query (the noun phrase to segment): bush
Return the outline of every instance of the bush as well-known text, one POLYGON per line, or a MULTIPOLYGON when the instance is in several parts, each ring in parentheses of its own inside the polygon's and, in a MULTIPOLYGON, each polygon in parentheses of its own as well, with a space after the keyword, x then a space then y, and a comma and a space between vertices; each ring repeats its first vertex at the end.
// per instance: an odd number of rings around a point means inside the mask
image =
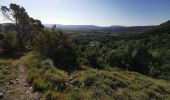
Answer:
POLYGON ((85 99, 81 91, 76 90, 72 89, 68 92, 70 93, 67 93, 67 95, 66 100, 84 100, 85 99))
POLYGON ((53 29, 49 31, 45 30, 36 35, 35 43, 34 47, 36 51, 37 51, 42 55, 45 57, 52 59, 54 61, 54 65, 62 69, 69 70, 75 69, 78 68, 77 56, 75 48, 75 46, 72 42, 70 38, 62 32, 55 29, 53 29))
POLYGON ((115 98, 124 99, 130 99, 134 100, 138 99, 138 98, 142 100, 143 99, 149 100, 151 98, 155 99, 164 100, 169 97, 170 90, 170 86, 167 81, 161 80, 157 80, 137 73, 126 71, 122 71, 116 68, 110 68, 103 70, 96 69, 90 68, 87 67, 82 70, 78 71, 73 74, 72 74, 74 79, 78 84, 75 85, 70 82, 70 78, 67 72, 51 67, 51 61, 49 60, 42 60, 34 54, 32 53, 28 53, 23 57, 21 58, 21 62, 25 65, 27 66, 28 75, 28 79, 31 85, 37 90, 42 93, 43 99, 44 100, 96 100, 94 99, 101 100, 110 100, 115 98), (40 59, 40 60, 36 60, 36 59, 40 59))
POLYGON ((87 61, 88 65, 90 65, 92 67, 97 68, 101 68, 102 67, 102 63, 100 58, 98 52, 97 52, 94 50, 89 50, 86 55, 87 60, 88 62, 87 61))
POLYGON ((109 51, 106 55, 106 61, 109 65, 110 66, 115 66, 123 69, 127 69, 126 66, 126 62, 124 61, 127 61, 126 56, 126 51, 120 50, 113 50, 109 51))
POLYGON ((58 99, 59 94, 53 91, 49 91, 45 93, 45 98, 44 96, 45 100, 54 100, 58 99))
POLYGON ((33 84, 34 89, 40 91, 44 91, 48 89, 49 88, 49 84, 46 83, 48 82, 44 82, 46 81, 37 77, 39 79, 35 79, 32 84, 33 84))
POLYGON ((169 78, 170 74, 170 50, 168 49, 166 50, 158 50, 152 51, 152 54, 154 58, 152 68, 150 75, 153 77, 158 78, 169 80, 170 80, 170 76, 169 78))
POLYGON ((147 49, 148 48, 142 47, 130 47, 130 46, 126 49, 118 49, 109 51, 109 52, 106 56, 106 60, 109 65, 111 66, 115 66, 120 68, 129 70, 134 71, 147 75, 150 73, 150 64, 151 64, 153 59, 152 56, 147 49))
POLYGON ((145 74, 145 75, 150 73, 150 67, 149 69, 150 65, 150 64, 152 61, 152 55, 149 53, 147 48, 143 47, 141 47, 134 49, 131 53, 131 59, 129 61, 129 67, 130 65, 129 69, 133 71, 136 71, 140 73, 145 74))
POLYGON ((103 57, 105 53, 102 52, 102 49, 97 46, 93 47, 93 46, 86 45, 88 46, 83 47, 83 50, 82 48, 78 51, 81 51, 80 56, 81 60, 80 58, 81 61, 80 62, 85 65, 95 68, 101 69, 104 68, 105 64, 104 59, 103 57))
POLYGON ((16 39, 14 34, 10 33, 6 33, 5 35, 4 33, 4 36, 1 42, 0 43, 1 50, 2 48, 4 52, 9 53, 15 50, 16 48, 16 39))
POLYGON ((0 39, 1 41, 4 37, 1 33, 0 35, 0 39))

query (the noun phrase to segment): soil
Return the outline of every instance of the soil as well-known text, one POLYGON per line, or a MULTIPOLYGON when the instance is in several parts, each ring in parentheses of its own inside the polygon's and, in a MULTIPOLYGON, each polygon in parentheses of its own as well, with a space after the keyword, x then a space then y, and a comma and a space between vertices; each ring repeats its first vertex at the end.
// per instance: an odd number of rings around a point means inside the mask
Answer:
POLYGON ((2 87, 2 84, 0 87, 0 93, 2 93, 2 98, 1 96, 0 100, 40 100, 42 99, 42 95, 38 92, 35 92, 33 88, 33 87, 30 86, 27 81, 27 77, 26 66, 22 65, 19 61, 20 60, 15 60, 14 62, 13 60, 12 66, 7 66, 5 71, 10 72, 10 74, 5 74, 8 75, 12 76, 13 77, 9 80, 4 82, 2 87))

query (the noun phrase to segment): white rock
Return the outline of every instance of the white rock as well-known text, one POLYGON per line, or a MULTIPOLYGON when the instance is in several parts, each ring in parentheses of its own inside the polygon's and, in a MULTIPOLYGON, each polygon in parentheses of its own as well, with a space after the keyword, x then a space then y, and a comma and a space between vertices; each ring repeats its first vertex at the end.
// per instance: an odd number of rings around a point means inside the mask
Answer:
POLYGON ((3 98, 3 93, 0 93, 0 98, 3 98))

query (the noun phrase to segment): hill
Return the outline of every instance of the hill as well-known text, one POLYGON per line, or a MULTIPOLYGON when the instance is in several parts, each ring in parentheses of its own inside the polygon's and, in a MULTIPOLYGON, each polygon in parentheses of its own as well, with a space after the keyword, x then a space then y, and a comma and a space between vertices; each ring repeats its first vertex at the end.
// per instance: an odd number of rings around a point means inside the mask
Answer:
POLYGON ((137 100, 135 99, 141 100, 145 99, 146 100, 150 100, 151 98, 155 100, 170 100, 170 86, 169 81, 160 80, 151 78, 134 72, 127 71, 123 71, 116 68, 109 68, 101 70, 90 68, 84 66, 82 70, 76 71, 72 73, 69 73, 65 71, 55 68, 52 64, 50 60, 40 60, 38 56, 33 53, 28 53, 20 59, 16 60, 17 59, 8 59, 0 58, 0 90, 3 94, 0 99, 13 99, 16 98, 20 100, 27 99, 52 100, 57 100, 55 99, 64 100, 95 100, 93 99, 101 100, 105 99, 110 100, 116 99, 117 100, 137 100))
MULTIPOLYGON (((70 47, 75 45, 71 44, 65 44, 71 42, 64 34, 59 31, 54 29, 50 31, 46 30, 42 33, 38 33, 39 39, 38 44, 32 50, 21 55, 21 58, 16 58, 8 57, 9 53, 5 53, 5 57, 1 56, 0 63, 0 98, 7 99, 15 98, 22 99, 29 99, 56 100, 56 99, 63 100, 95 100, 93 99, 102 100, 106 99, 109 100, 115 99, 118 100, 137 100, 148 100, 152 99, 157 100, 170 100, 170 85, 168 80, 154 79, 152 75, 150 72, 159 72, 160 78, 165 79, 169 79, 169 54, 168 45, 160 44, 160 49, 154 48, 147 44, 155 43, 153 42, 158 41, 169 41, 169 21, 164 23, 152 30, 141 34, 136 38, 124 38, 120 40, 115 40, 111 45, 107 44, 107 41, 102 44, 96 45, 91 45, 87 44, 87 46, 83 45, 78 46, 76 49, 70 47), (150 52, 154 56, 159 56, 160 51, 163 47, 164 54, 160 58, 164 60, 163 65, 158 65, 156 61, 156 68, 147 64, 150 64, 155 65, 151 62, 147 62, 145 57, 150 57, 150 52), (130 46, 135 45, 135 43, 148 46, 147 48, 138 51, 136 48, 130 48, 130 46), (71 66, 71 64, 75 64, 72 61, 79 61, 80 65, 78 69, 74 69, 75 66, 71 66), (139 74, 141 70, 139 70, 141 67, 143 72, 149 72, 145 75, 139 74), (72 50, 79 52, 79 57, 77 53, 70 51, 72 50), (76 58, 70 58, 73 56, 78 57, 76 58), (144 51, 148 48, 150 51, 144 51), (130 52, 125 51, 127 48, 130 52), (142 69, 145 65, 146 69, 142 69), (56 45, 57 42, 60 45, 56 45), (86 48, 80 48, 84 46, 86 48), (126 68, 122 70, 124 66, 126 68), (54 38, 55 34, 57 36, 54 38), (53 40, 49 42, 52 38, 53 40), (42 55, 47 53, 47 55, 42 55), (128 65, 133 65, 132 67, 128 65), (152 70, 148 69, 151 68, 152 70)), ((126 28, 118 26, 114 26, 115 29, 126 28)))
POLYGON ((144 44, 144 42, 149 46, 147 47, 154 48, 161 48, 170 49, 170 21, 166 21, 168 22, 165 22, 161 24, 156 28, 143 33, 139 35, 140 36, 136 39, 141 39, 144 44))
POLYGON ((158 26, 143 26, 127 27, 121 26, 101 27, 89 25, 85 26, 73 25, 65 26, 59 25, 59 31, 55 26, 51 28, 45 28, 42 24, 40 20, 30 17, 24 8, 19 5, 11 3, 9 7, 5 6, 1 6, 1 11, 5 18, 15 23, 13 24, 9 23, 1 25, 0 46, 0 99, 5 100, 61 100, 140 100, 170 100, 170 94, 170 37, 169 32, 170 20, 158 26), (64 34, 68 32, 72 34, 64 34), (79 36, 72 38, 78 34, 79 36), (81 37, 85 35, 85 38, 81 37))
MULTIPOLYGON (((58 28, 67 32, 102 32, 107 33, 105 32, 120 33, 139 33, 150 30, 151 29, 153 29, 158 26, 128 26, 130 27, 123 26, 119 26, 117 25, 108 27, 104 27, 92 25, 64 25, 56 24, 57 28, 58 28)), ((45 24, 46 27, 51 28, 52 26, 52 24, 45 24)))
POLYGON ((105 99, 110 100, 114 99, 119 100, 128 100, 126 99, 134 100, 138 99, 139 100, 144 100, 142 99, 148 100, 152 98, 152 99, 159 100, 166 100, 170 99, 170 86, 168 81, 154 79, 134 72, 124 71, 114 68, 109 68, 101 70, 91 68, 87 67, 84 66, 82 70, 74 71, 76 72, 71 73, 65 72, 67 71, 60 70, 54 67, 53 66, 50 60, 41 60, 31 53, 29 53, 21 59, 22 63, 27 66, 28 70, 28 80, 35 89, 36 90, 43 93, 44 94, 44 98, 49 99, 74 100, 85 100, 83 99, 91 100, 98 99, 96 100, 101 100, 105 99))

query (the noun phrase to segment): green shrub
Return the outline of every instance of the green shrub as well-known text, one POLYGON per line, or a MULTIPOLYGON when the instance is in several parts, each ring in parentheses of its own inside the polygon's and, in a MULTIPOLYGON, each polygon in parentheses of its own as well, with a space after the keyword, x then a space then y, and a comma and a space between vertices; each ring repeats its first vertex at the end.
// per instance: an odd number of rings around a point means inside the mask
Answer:
POLYGON ((151 71, 150 76, 157 78, 166 79, 166 80, 170 80, 170 76, 169 78, 170 74, 170 50, 168 49, 166 50, 154 50, 153 49, 152 54, 154 58, 153 62, 154 62, 152 66, 152 70, 151 71))
POLYGON ((4 50, 3 51, 6 53, 11 53, 12 52, 16 49, 17 45, 16 47, 16 42, 15 35, 11 33, 7 33, 3 35, 5 36, 4 37, 0 42, 0 48, 4 50))
POLYGON ((25 55, 25 56, 21 58, 21 62, 25 65, 27 66, 28 75, 27 77, 27 81, 33 86, 36 91, 43 92, 49 91, 49 92, 50 93, 45 93, 46 96, 47 94, 47 98, 53 98, 56 96, 52 96, 56 93, 54 91, 62 92, 66 90, 67 88, 66 83, 68 79, 67 73, 63 71, 58 69, 53 65, 51 60, 49 59, 42 59, 40 55, 39 55, 34 52, 31 52, 25 55), (51 91, 53 91, 51 94, 50 90, 51 91))
POLYGON ((67 94, 66 100, 84 100, 84 96, 83 96, 82 92, 77 90, 71 89, 67 94))
POLYGON ((65 84, 68 79, 67 80, 67 76, 66 73, 60 70, 53 69, 49 69, 45 71, 43 77, 44 79, 54 85, 52 86, 56 88, 53 88, 58 91, 62 91, 66 90, 67 87, 66 84, 65 84))
POLYGON ((93 99, 100 100, 105 100, 103 99, 110 100, 116 98, 124 100, 129 99, 134 100, 138 99, 140 100, 153 98, 154 99, 164 100, 169 97, 170 90, 170 86, 168 81, 161 80, 157 80, 137 73, 127 71, 123 71, 119 69, 115 68, 111 68, 100 70, 102 69, 97 69, 86 67, 82 70, 75 72, 73 76, 75 81, 78 82, 78 85, 75 85, 70 82, 68 73, 62 70, 60 70, 55 67, 50 67, 51 65, 51 60, 47 60, 43 59, 40 57, 33 55, 33 53, 28 53, 23 57, 21 61, 25 63, 26 63, 28 70, 28 79, 30 80, 30 84, 33 86, 35 90, 37 90, 42 93, 44 98, 42 99, 51 100, 95 100, 93 99), (44 62, 46 63, 41 63, 44 62))
POLYGON ((59 98, 59 94, 55 91, 47 91, 45 94, 44 98, 46 99, 44 100, 57 100, 59 98))
POLYGON ((55 29, 53 29, 49 31, 45 30, 37 34, 34 45, 35 50, 39 52, 39 53, 45 57, 49 58, 53 60, 54 64, 55 65, 60 68, 62 69, 71 70, 78 68, 77 56, 76 52, 75 47, 70 38, 62 32, 55 29))
POLYGON ((44 91, 48 89, 50 84, 48 82, 44 82, 46 81, 38 77, 35 79, 34 80, 32 83, 33 86, 35 90, 42 91, 44 91))
POLYGON ((81 57, 82 58, 81 61, 83 64, 94 68, 99 68, 100 69, 104 68, 105 65, 104 58, 101 57, 104 56, 104 52, 103 54, 101 49, 100 51, 100 49, 97 45, 96 47, 86 46, 84 52, 82 52, 81 57))
POLYGON ((147 75, 150 73, 150 66, 152 62, 153 58, 151 54, 149 52, 147 48, 145 47, 138 46, 134 47, 129 46, 128 48, 112 50, 107 53, 106 55, 106 59, 107 63, 111 66, 116 66, 116 67, 132 71, 134 71, 147 75))
POLYGON ((1 41, 4 37, 1 33, 0 35, 0 39, 1 41))

